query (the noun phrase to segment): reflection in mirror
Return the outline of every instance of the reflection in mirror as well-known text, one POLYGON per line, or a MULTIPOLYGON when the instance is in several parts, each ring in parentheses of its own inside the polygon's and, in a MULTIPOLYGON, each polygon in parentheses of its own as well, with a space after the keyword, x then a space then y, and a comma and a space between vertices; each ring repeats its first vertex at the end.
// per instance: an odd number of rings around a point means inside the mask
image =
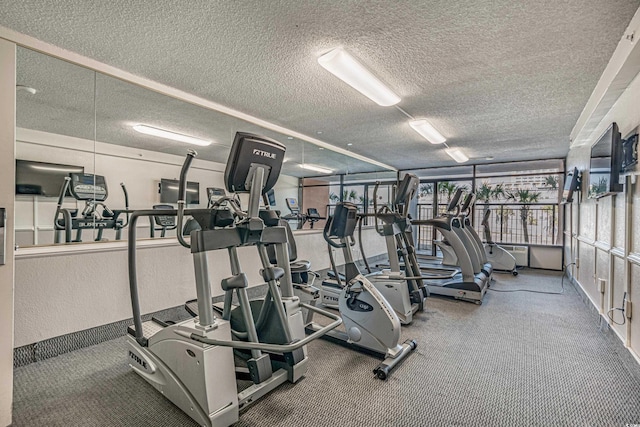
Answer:
MULTIPOLYGON (((71 172, 77 172, 63 203, 65 221, 75 226, 86 215, 86 228, 79 237, 75 229, 71 238, 64 232, 59 240, 110 241, 127 238, 128 209, 158 208, 159 214, 148 222, 140 221, 137 235, 141 237, 175 237, 177 231, 173 218, 161 214, 161 208, 176 207, 175 187, 187 149, 196 149, 198 155, 188 176, 190 207, 206 207, 211 197, 224 187, 223 173, 235 132, 240 131, 262 135, 282 142, 287 148, 283 170, 271 196, 270 207, 288 215, 297 215, 291 226, 308 228, 318 221, 308 220, 308 209, 316 209, 318 218, 326 216, 330 190, 304 200, 299 178, 364 172, 381 169, 376 166, 258 126, 225 114, 182 101, 136 85, 24 49, 19 50, 19 83, 37 88, 36 96, 23 89, 18 97, 18 159, 53 164, 60 182, 71 172), (304 215, 294 214, 296 201, 304 215)), ((44 195, 17 196, 20 210, 19 241, 22 246, 54 243, 53 220, 56 209, 57 190, 42 187, 44 195)), ((35 187, 23 186, 33 192, 35 187)))
MULTIPOLYGON (((305 209, 316 209, 321 217, 325 218, 333 213, 333 209, 338 202, 344 201, 356 204, 359 212, 368 214, 373 213, 374 206, 379 204, 374 202, 374 196, 381 206, 390 202, 396 180, 396 172, 383 170, 372 172, 361 172, 362 169, 376 169, 376 167, 368 164, 362 165, 356 159, 348 159, 348 167, 355 172, 342 175, 318 176, 304 179, 302 184, 304 205, 305 209), (349 160, 354 160, 353 164, 349 160)), ((365 219, 365 224, 371 223, 370 219, 365 219)), ((321 219, 320 225, 324 224, 321 219)))
MULTIPOLYGON (((96 174, 104 177, 110 190, 109 205, 120 209, 128 205, 121 185, 127 188, 129 208, 133 210, 155 208, 160 211, 158 216, 139 221, 137 235, 141 238, 175 237, 176 233, 186 231, 176 229, 175 218, 161 214, 162 209, 174 209, 177 205, 177 191, 180 169, 188 149, 194 149, 198 154, 188 176, 187 195, 187 207, 206 207, 215 189, 222 189, 224 166, 237 125, 235 119, 103 74, 98 74, 96 81, 96 174), (185 135, 190 137, 195 144, 183 141, 185 135), (157 130, 174 133, 159 136, 157 130)), ((106 230, 104 236, 110 240, 117 238, 115 230, 106 230)))
MULTIPOLYGON (((53 243, 56 234, 64 240, 54 229, 54 220, 56 216, 59 196, 69 173, 94 173, 95 120, 94 100, 95 82, 95 73, 91 70, 23 48, 17 47, 16 141, 16 245, 27 246, 53 243)), ((83 208, 84 204, 76 203, 68 190, 60 209, 69 212, 83 208)), ((92 227, 84 237, 89 240, 95 238, 92 227)), ((59 216, 58 228, 64 228, 64 220, 59 216)))

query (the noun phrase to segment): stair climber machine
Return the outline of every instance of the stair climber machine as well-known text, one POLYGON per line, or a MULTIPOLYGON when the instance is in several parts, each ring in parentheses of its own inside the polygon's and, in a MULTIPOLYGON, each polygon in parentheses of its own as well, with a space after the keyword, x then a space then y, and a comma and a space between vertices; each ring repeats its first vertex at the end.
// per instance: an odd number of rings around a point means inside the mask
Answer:
MULTIPOLYGON (((468 193, 459 207, 458 211, 451 216, 457 216, 460 221, 460 227, 453 230, 458 234, 469 254, 473 265, 474 271, 482 270, 486 275, 491 276, 493 269, 492 263, 488 259, 484 249, 482 241, 471 223, 470 218, 475 197, 474 193, 468 193)), ((446 239, 442 241, 436 241, 436 243, 444 254, 443 263, 456 266, 458 265, 458 259, 454 249, 446 239)), ((453 212, 453 209, 449 209, 448 212, 453 212)), ((457 190, 462 193, 461 189, 457 190)))
MULTIPOLYGON (((377 191, 379 187, 378 181, 374 188, 374 212, 376 231, 385 238, 389 261, 388 267, 378 272, 372 272, 369 266, 364 248, 362 236, 362 225, 365 215, 358 215, 358 240, 364 262, 368 272, 367 277, 390 304, 399 318, 402 325, 412 323, 413 316, 416 312, 424 310, 429 291, 424 284, 419 269, 414 269, 415 264, 408 261, 408 257, 415 255, 408 252, 404 243, 406 228, 410 226, 405 209, 413 198, 419 183, 417 176, 412 174, 406 174, 401 183, 397 188, 392 210, 386 205, 377 210, 377 191), (407 267, 403 272, 401 269, 400 258, 407 267), (382 222, 381 227, 378 221, 382 222)), ((335 288, 329 288, 323 291, 325 295, 332 290, 335 294, 335 288)))
MULTIPOLYGON (((408 340, 399 345, 401 328, 400 320, 391 306, 368 278, 361 274, 354 261, 351 248, 355 243, 353 236, 357 221, 357 208, 354 204, 344 202, 336 205, 334 213, 325 224, 323 235, 328 244, 331 263, 335 279, 324 279, 321 288, 321 295, 324 300, 327 291, 336 296, 339 310, 346 332, 332 330, 323 337, 353 349, 378 356, 384 360, 373 371, 377 378, 385 380, 393 369, 417 347, 416 340, 408 340), (345 261, 344 281, 338 271, 332 252, 332 248, 342 249, 345 261)), ((311 320, 307 325, 307 332, 312 333, 321 330, 321 326, 311 320)))
POLYGON ((121 232, 129 223, 129 212, 128 193, 124 184, 120 184, 124 194, 125 210, 110 210, 105 203, 108 196, 108 191, 105 176, 81 173, 71 173, 66 177, 59 196, 54 221, 54 243, 61 243, 63 234, 65 243, 76 242, 82 242, 82 231, 87 229, 98 230, 94 240, 100 242, 103 238, 103 232, 106 228, 115 230, 117 240, 121 240, 121 232), (67 191, 78 201, 85 201, 85 207, 78 216, 78 209, 70 209, 62 207, 67 191), (126 221, 120 218, 121 214, 126 214, 126 221), (71 236, 76 229, 75 239, 71 236))
POLYGON ((136 256, 136 223, 138 218, 158 215, 158 210, 135 211, 131 216, 128 245, 129 276, 134 325, 128 329, 129 364, 135 371, 199 424, 205 426, 228 426, 239 420, 239 411, 286 381, 296 382, 304 375, 307 365, 306 345, 340 325, 342 321, 339 316, 300 302, 293 294, 290 269, 271 266, 265 246, 274 244, 279 263, 288 267, 287 236, 284 228, 276 226, 267 227, 259 215, 260 195, 274 186, 281 168, 285 147, 276 141, 245 133, 237 133, 225 171, 225 186, 231 192, 250 192, 248 210, 244 211, 234 197, 223 197, 209 209, 185 209, 186 180, 189 167, 196 153, 191 150, 187 156, 180 175, 178 210, 165 210, 163 214, 177 216, 177 229, 182 229, 185 216, 192 216, 201 228, 191 232, 188 243, 180 233, 176 236, 182 245, 190 248, 194 260, 197 303, 197 317, 175 323, 165 322, 155 319, 143 323, 138 292, 136 256), (263 277, 269 288, 264 299, 250 301, 247 294, 248 280, 240 265, 237 249, 244 246, 256 247, 261 263, 263 277), (213 251, 224 251, 228 254, 232 275, 220 282, 225 294, 223 314, 218 318, 214 313, 208 268, 208 254, 213 251), (306 337, 301 312, 303 307, 332 320, 329 324, 306 337), (240 391, 238 380, 248 380, 250 385, 240 391), (231 305, 234 293, 238 302, 237 306, 231 305), (225 202, 227 208, 219 208, 225 202))
POLYGON ((493 265, 494 270, 510 272, 515 276, 519 275, 518 274, 515 257, 510 253, 492 240, 491 233, 491 229, 489 223, 489 218, 491 213, 491 209, 487 209, 484 214, 482 222, 484 233, 486 243, 483 246, 487 259, 493 265))
POLYGON ((473 244, 463 228, 463 220, 456 214, 452 214, 462 197, 462 191, 460 188, 455 194, 448 207, 449 214, 430 219, 413 221, 413 225, 427 225, 432 226, 441 233, 451 246, 458 260, 459 272, 449 278, 442 279, 424 278, 430 293, 440 295, 452 296, 457 299, 481 304, 483 298, 490 283, 492 270, 490 264, 481 264, 477 258, 476 252, 473 248, 473 244))

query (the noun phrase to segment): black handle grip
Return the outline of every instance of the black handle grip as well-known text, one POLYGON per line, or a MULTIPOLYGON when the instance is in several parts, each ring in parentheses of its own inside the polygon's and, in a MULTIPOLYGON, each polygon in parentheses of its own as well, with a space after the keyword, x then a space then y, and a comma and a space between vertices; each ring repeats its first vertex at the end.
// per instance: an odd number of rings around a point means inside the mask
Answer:
POLYGON ((180 175, 178 198, 179 201, 186 201, 186 188, 187 184, 186 177, 189 169, 193 160, 197 155, 196 151, 189 149, 181 170, 180 175))

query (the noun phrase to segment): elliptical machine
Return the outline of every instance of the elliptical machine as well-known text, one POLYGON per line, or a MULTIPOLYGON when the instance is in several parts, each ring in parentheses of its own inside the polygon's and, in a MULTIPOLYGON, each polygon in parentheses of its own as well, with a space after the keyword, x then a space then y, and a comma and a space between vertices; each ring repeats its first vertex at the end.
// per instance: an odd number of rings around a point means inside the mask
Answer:
MULTIPOLYGON (((357 208, 354 204, 344 202, 336 205, 334 213, 326 223, 323 232, 324 239, 328 243, 332 269, 335 274, 335 279, 326 279, 322 284, 322 288, 331 287, 338 289, 338 307, 346 332, 332 330, 323 337, 354 349, 372 353, 384 359, 373 371, 379 379, 386 380, 391 371, 417 347, 416 340, 408 340, 399 345, 401 327, 399 319, 390 305, 369 279, 361 274, 354 261, 351 246, 356 245, 353 236, 357 221, 357 208), (345 260, 344 282, 342 280, 330 248, 342 249, 345 260)), ((311 333, 320 330, 321 326, 311 320, 307 325, 307 331, 311 333)))
MULTIPOLYGON (((456 206, 457 212, 452 216, 450 215, 453 209, 448 209, 448 213, 451 217, 456 216, 459 220, 459 227, 453 229, 461 240, 469 255, 475 272, 482 271, 488 276, 491 276, 493 269, 493 265, 488 259, 484 249, 483 244, 478 234, 471 224, 470 218, 475 197, 474 193, 467 193, 464 199, 460 206, 456 206)), ((443 264, 458 266, 458 257, 454 249, 447 239, 435 242, 444 254, 443 260, 443 264)))
POLYGON ((362 237, 362 223, 365 215, 360 215, 358 227, 359 233, 359 243, 363 259, 368 272, 367 277, 390 304, 403 325, 412 323, 414 313, 425 310, 426 300, 429 294, 427 287, 424 285, 420 271, 414 267, 417 263, 413 263, 408 259, 416 255, 411 251, 412 247, 406 244, 407 232, 412 227, 408 215, 408 206, 415 195, 420 180, 413 174, 406 174, 400 184, 395 189, 395 195, 392 210, 385 206, 377 209, 377 192, 380 184, 378 181, 374 188, 374 211, 376 231, 385 238, 389 262, 388 267, 378 272, 372 272, 367 260, 362 237), (404 271, 401 270, 401 258, 404 266, 404 271), (382 221, 382 225, 378 225, 378 220, 382 221))
POLYGON ((518 274, 516 260, 513 255, 493 241, 491 235, 491 231, 489 223, 489 218, 491 213, 491 209, 487 209, 484 214, 482 222, 486 244, 485 242, 483 246, 487 259, 493 265, 494 270, 510 272, 516 277, 518 274))
POLYGON ((491 280, 491 266, 487 264, 482 265, 475 256, 472 261, 471 248, 467 249, 467 245, 474 244, 469 242, 471 238, 463 228, 463 220, 456 214, 451 213, 456 210, 462 195, 462 190, 458 189, 448 206, 448 214, 430 219, 413 221, 413 225, 426 225, 433 226, 449 241, 458 261, 459 271, 450 276, 439 279, 436 275, 438 270, 443 270, 439 267, 426 268, 424 263, 420 267, 425 276, 424 280, 431 294, 447 295, 462 300, 481 304, 491 280))
POLYGON ((181 229, 186 215, 193 216, 201 228, 190 232, 190 244, 178 233, 180 243, 191 250, 194 259, 198 317, 173 324, 155 319, 142 323, 138 291, 136 261, 136 223, 139 217, 158 215, 158 210, 135 211, 132 215, 128 241, 129 276, 134 326, 128 329, 129 363, 132 369, 192 418, 201 425, 211 427, 227 426, 237 422, 240 408, 245 407, 286 381, 295 382, 305 373, 307 361, 305 345, 343 323, 339 317, 310 305, 302 304, 292 293, 289 269, 272 266, 268 259, 265 244, 275 245, 279 264, 288 266, 287 237, 283 227, 267 227, 259 214, 259 199, 261 193, 273 187, 279 175, 285 147, 277 142, 250 134, 237 133, 225 172, 225 183, 229 191, 250 191, 249 207, 246 212, 230 197, 219 199, 227 202, 231 209, 219 209, 219 205, 208 209, 184 209, 187 172, 196 152, 190 151, 181 170, 178 209, 162 211, 167 215, 177 215, 177 228, 181 229), (247 292, 248 280, 240 265, 236 249, 241 246, 256 246, 262 265, 262 274, 269 288, 266 298, 258 303, 249 302, 247 292), (222 318, 215 317, 212 305, 207 252, 224 249, 229 256, 232 275, 220 282, 226 296, 222 318), (300 311, 302 307, 328 317, 333 321, 306 338, 300 311), (245 366, 235 366, 233 348, 249 355, 245 366), (252 385, 238 393, 236 378, 250 380, 252 385), (232 308, 232 297, 235 293, 240 306, 232 308))
POLYGON ((125 199, 125 210, 111 210, 104 203, 109 195, 105 177, 100 175, 80 173, 71 173, 66 178, 59 195, 54 220, 54 243, 61 243, 64 230, 64 243, 77 242, 82 242, 82 231, 86 229, 97 229, 98 231, 94 240, 101 241, 104 229, 114 229, 116 234, 116 240, 121 240, 121 230, 129 224, 129 206, 128 193, 124 183, 120 183, 125 199), (78 201, 85 201, 85 207, 78 217, 78 209, 68 209, 62 207, 68 189, 72 196, 78 201), (126 213, 126 221, 119 218, 122 213, 126 213), (72 237, 72 230, 76 230, 75 240, 72 237))

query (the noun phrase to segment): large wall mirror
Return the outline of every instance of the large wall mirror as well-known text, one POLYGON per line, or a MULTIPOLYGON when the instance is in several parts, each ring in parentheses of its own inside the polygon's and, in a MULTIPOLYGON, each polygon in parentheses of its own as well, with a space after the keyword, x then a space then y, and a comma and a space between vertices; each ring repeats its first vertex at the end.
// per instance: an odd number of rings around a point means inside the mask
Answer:
MULTIPOLYGON (((223 172, 234 136, 237 131, 251 132, 278 140, 288 147, 282 174, 269 201, 272 207, 291 219, 292 228, 309 228, 311 224, 296 220, 292 209, 298 201, 298 212, 305 214, 309 208, 316 209, 320 218, 328 214, 330 187, 303 195, 301 178, 326 182, 339 180, 339 176, 382 170, 379 166, 264 128, 228 115, 199 106, 24 48, 18 48, 17 61, 16 240, 18 247, 126 239, 127 216, 121 209, 147 209, 158 205, 175 206, 176 182, 187 149, 193 148, 199 153, 189 175, 188 201, 192 207, 206 207, 213 188, 223 188, 223 172), (209 142, 206 146, 193 145, 136 131, 137 125, 173 132, 209 142), (90 224, 78 234, 75 228, 70 234, 63 230, 66 220, 87 217, 90 224), (64 189, 65 178, 69 178, 69 188, 59 198, 64 189)), ((176 231, 169 220, 164 224, 160 214, 157 219, 139 222, 137 233, 140 238, 174 237, 176 231)))

